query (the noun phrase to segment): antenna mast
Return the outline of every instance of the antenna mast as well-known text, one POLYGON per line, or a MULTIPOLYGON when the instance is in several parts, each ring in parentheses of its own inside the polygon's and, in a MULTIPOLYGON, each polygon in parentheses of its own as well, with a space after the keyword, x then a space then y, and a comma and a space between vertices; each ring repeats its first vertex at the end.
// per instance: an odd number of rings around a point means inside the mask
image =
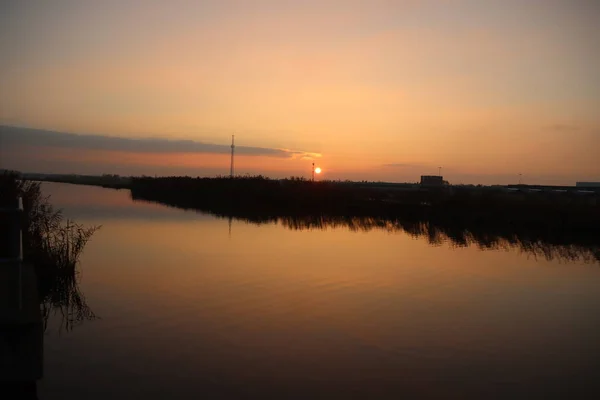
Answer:
POLYGON ((231 155, 230 174, 230 178, 233 178, 234 174, 234 151, 235 147, 234 142, 234 136, 236 135, 232 135, 231 151, 231 155))

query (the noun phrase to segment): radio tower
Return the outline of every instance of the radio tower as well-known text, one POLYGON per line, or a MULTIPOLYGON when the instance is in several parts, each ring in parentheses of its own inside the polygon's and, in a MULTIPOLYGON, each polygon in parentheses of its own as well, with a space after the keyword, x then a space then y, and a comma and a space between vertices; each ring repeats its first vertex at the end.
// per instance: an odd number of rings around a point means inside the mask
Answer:
POLYGON ((232 135, 231 154, 230 174, 230 178, 233 178, 234 172, 234 151, 235 147, 234 142, 234 135, 232 135))

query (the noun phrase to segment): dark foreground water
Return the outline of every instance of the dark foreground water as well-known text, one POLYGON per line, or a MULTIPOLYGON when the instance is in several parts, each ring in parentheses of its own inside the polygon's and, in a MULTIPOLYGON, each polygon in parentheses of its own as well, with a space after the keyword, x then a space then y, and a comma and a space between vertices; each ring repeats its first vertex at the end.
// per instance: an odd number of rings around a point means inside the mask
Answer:
POLYGON ((325 399, 476 398, 593 398, 594 381, 600 374, 600 265, 592 260, 545 259, 514 249, 482 251, 476 246, 458 248, 445 241, 433 247, 428 239, 378 229, 358 233, 346 227, 293 230, 277 224, 255 225, 130 200, 129 191, 44 183, 44 189, 67 216, 87 225, 102 224, 81 258, 80 291, 97 317, 68 328, 61 312, 52 313, 44 340, 44 378, 38 385, 39 399, 321 398, 325 399))

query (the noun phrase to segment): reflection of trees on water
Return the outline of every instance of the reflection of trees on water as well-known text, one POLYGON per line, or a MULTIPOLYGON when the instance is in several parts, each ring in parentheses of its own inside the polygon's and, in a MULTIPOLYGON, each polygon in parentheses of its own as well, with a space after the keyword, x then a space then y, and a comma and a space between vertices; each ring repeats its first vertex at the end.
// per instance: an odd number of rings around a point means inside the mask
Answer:
POLYGON ((593 262, 600 262, 600 246, 592 240, 588 240, 584 237, 574 237, 555 235, 545 235, 539 232, 529 231, 512 231, 508 229, 496 229, 490 226, 477 226, 468 228, 458 223, 451 224, 393 219, 377 217, 309 216, 289 216, 268 218, 252 216, 236 218, 255 224, 274 223, 279 223, 286 228, 293 230, 344 228, 358 232, 367 232, 373 230, 383 230, 391 233, 402 232, 416 238, 426 238, 430 245, 440 245, 448 243, 455 247, 463 247, 474 246, 483 250, 517 250, 529 255, 549 260, 593 262))
POLYGON ((58 332, 66 331, 68 332, 85 321, 96 319, 96 316, 87 304, 85 297, 79 286, 78 277, 78 273, 67 273, 39 278, 39 287, 41 308, 45 332, 48 328, 49 322, 51 317, 56 317, 60 318, 60 323, 58 327, 58 332))
POLYGON ((569 241, 570 237, 561 237, 555 236, 553 241, 545 240, 534 232, 494 232, 491 228, 468 229, 459 225, 437 225, 431 222, 407 221, 392 219, 365 217, 340 217, 321 216, 317 217, 280 217, 279 222, 286 228, 295 230, 312 229, 323 229, 343 227, 355 231, 384 230, 391 233, 398 232, 403 232, 416 238, 425 237, 430 245, 439 245, 449 242, 452 246, 459 247, 475 246, 483 250, 517 250, 532 256, 552 260, 567 261, 600 262, 600 245, 589 242, 578 243, 569 241))
POLYGON ((496 232, 490 228, 468 229, 459 225, 437 225, 431 222, 409 221, 369 217, 341 217, 320 216, 316 217, 282 217, 278 219, 283 226, 293 230, 338 228, 342 227, 355 231, 384 230, 391 233, 398 232, 403 232, 416 238, 425 237, 430 245, 439 245, 449 242, 452 246, 459 247, 475 246, 483 250, 518 250, 529 255, 550 260, 569 261, 600 262, 600 245, 585 241, 581 243, 571 242, 569 237, 554 236, 553 241, 541 237, 534 232, 496 232))

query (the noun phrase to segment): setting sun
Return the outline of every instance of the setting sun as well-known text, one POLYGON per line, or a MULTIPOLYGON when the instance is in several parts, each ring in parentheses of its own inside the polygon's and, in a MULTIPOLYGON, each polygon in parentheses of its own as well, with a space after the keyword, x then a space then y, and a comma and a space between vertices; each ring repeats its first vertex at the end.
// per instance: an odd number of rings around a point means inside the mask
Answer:
POLYGON ((322 170, 320 169, 322 168, 317 167, 316 169, 315 167, 315 172, 316 174, 320 174, 322 170))

